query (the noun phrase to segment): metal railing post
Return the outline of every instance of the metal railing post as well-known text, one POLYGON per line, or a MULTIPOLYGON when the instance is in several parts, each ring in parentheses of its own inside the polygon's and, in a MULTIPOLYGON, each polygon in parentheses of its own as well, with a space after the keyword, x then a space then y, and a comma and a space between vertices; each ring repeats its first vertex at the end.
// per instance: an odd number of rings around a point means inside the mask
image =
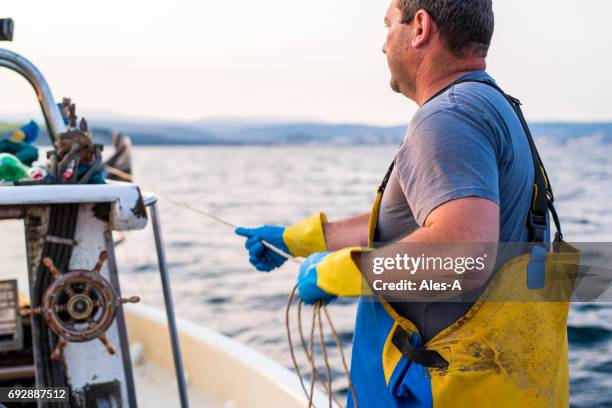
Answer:
POLYGON ((158 259, 165 305, 175 368, 180 399, 182 408, 189 408, 187 386, 184 373, 184 369, 176 324, 174 309, 167 263, 160 222, 157 206, 157 200, 146 204, 149 206, 158 259))

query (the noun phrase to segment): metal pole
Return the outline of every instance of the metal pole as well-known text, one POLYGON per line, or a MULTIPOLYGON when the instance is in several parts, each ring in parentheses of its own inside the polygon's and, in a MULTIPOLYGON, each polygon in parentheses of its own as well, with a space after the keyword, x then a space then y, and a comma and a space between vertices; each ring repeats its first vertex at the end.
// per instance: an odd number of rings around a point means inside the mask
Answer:
POLYGON ((41 72, 28 60, 15 52, 5 49, 0 49, 0 67, 5 67, 18 73, 28 80, 35 90, 46 122, 53 145, 56 147, 59 141, 59 135, 67 130, 63 120, 61 112, 56 103, 49 86, 41 72))
POLYGON ((178 387, 182 408, 189 408, 187 387, 185 378, 181 352, 176 325, 174 309, 167 264, 161 229, 161 225, 157 207, 156 201, 149 205, 158 259, 167 318, 174 361, 178 387))

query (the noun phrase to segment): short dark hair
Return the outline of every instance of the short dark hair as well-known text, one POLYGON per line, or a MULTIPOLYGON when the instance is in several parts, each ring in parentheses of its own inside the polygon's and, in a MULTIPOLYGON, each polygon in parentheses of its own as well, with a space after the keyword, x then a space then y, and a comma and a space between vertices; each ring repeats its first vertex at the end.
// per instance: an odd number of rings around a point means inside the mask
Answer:
POLYGON ((472 47, 481 56, 486 56, 494 30, 494 17, 492 7, 492 0, 397 0, 398 7, 403 13, 403 23, 409 24, 420 9, 428 12, 438 27, 442 41, 456 55, 462 57, 468 47, 472 47))

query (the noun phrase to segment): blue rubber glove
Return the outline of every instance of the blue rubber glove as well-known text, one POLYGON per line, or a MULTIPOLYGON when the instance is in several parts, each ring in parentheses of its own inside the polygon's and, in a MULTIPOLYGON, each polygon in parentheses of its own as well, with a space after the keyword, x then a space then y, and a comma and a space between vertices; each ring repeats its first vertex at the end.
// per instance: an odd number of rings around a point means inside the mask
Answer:
POLYGON ((249 261, 257 270, 267 272, 284 264, 286 258, 276 253, 263 245, 262 240, 267 242, 287 253, 290 253, 283 239, 283 234, 286 227, 265 225, 257 228, 248 228, 240 227, 236 228, 235 233, 239 235, 247 238, 245 246, 249 252, 249 261))
POLYGON ((305 304, 313 304, 318 301, 322 301, 327 304, 338 296, 327 293, 318 286, 318 278, 317 267, 322 260, 330 253, 328 252, 321 252, 313 254, 306 259, 300 268, 297 286, 301 298, 305 304))

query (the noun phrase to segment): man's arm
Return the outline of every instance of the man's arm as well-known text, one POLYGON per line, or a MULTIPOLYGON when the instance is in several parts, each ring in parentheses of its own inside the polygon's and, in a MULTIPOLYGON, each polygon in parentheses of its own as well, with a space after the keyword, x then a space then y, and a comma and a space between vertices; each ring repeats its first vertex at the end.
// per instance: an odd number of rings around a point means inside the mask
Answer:
POLYGON ((426 243, 430 242, 457 243, 489 243, 499 241, 500 219, 499 208, 496 202, 484 198, 474 197, 467 197, 447 202, 434 209, 426 218, 425 225, 404 238, 399 242, 419 242, 426 243))
MULTIPOLYGON (((300 268, 298 287, 300 295, 308 305, 320 300, 327 302, 338 296, 358 296, 371 293, 362 282, 364 277, 374 291, 388 300, 397 301, 430 301, 443 300, 470 293, 474 289, 481 288, 494 268, 499 232, 499 210, 496 201, 471 196, 462 198, 451 200, 434 208, 427 217, 423 226, 400 241, 372 251, 349 247, 329 253, 317 253, 307 258, 300 268), (453 267, 431 266, 418 266, 409 271, 403 266, 387 266, 386 260, 402 259, 405 255, 414 259, 462 259, 461 271, 453 267), (409 280, 418 290, 406 290, 384 285, 405 282, 409 280), (443 288, 421 289, 421 282, 432 281, 443 288), (483 268, 474 271, 477 258, 483 263, 483 268), (385 265, 386 271, 376 271, 375 266, 385 265), (473 259, 472 266, 466 266, 468 257, 473 259), (460 282, 458 290, 464 293, 455 292, 455 285, 460 282)), ((363 234, 366 216, 362 215, 335 225, 336 231, 332 233, 335 244, 346 243, 356 230, 363 234)))
MULTIPOLYGON (((424 226, 400 240, 400 242, 417 242, 421 243, 436 242, 469 242, 474 243, 497 242, 499 238, 499 207, 494 201, 477 197, 469 197, 450 201, 433 210, 427 218, 424 226)), ((348 247, 368 245, 369 213, 365 213, 360 215, 337 221, 324 224, 323 228, 329 251, 337 250, 348 247)))
MULTIPOLYGON (((467 197, 447 202, 434 209, 426 218, 425 225, 397 242, 369 253, 354 253, 353 258, 357 265, 372 265, 374 258, 392 258, 418 248, 418 253, 406 253, 410 257, 419 257, 423 251, 425 256, 447 258, 469 257, 476 258, 487 252, 486 268, 479 270, 472 270, 461 275, 441 269, 433 270, 418 270, 413 276, 402 270, 389 270, 383 275, 374 275, 369 267, 362 268, 366 279, 372 284, 376 279, 383 279, 387 282, 398 282, 403 279, 423 280, 432 280, 436 282, 451 284, 459 278, 462 283, 462 290, 466 292, 480 287, 488 278, 495 264, 497 243, 499 239, 500 223, 499 207, 495 201, 477 197, 467 197), (407 245, 402 247, 402 243, 419 245, 412 248, 407 245), (442 245, 426 245, 438 243, 442 245), (451 243, 457 245, 443 245, 451 243)), ((421 299, 426 300, 434 300, 434 296, 428 292, 412 292, 405 294, 407 300, 421 299)), ((439 294, 439 299, 457 295, 449 292, 439 294)), ((391 293, 393 297, 398 293, 391 293)))
POLYGON ((348 247, 365 246, 368 244, 369 213, 365 213, 360 215, 334 222, 324 224, 323 228, 328 250, 333 251, 348 247))
MULTIPOLYGON (((499 207, 494 201, 477 197, 468 197, 450 201, 433 210, 427 218, 424 226, 400 240, 400 242, 417 242, 421 243, 436 242, 469 242, 474 243, 497 242, 499 238, 499 207)), ((370 213, 363 214, 323 225, 326 242, 330 251, 338 250, 342 248, 367 245, 370 213)))

